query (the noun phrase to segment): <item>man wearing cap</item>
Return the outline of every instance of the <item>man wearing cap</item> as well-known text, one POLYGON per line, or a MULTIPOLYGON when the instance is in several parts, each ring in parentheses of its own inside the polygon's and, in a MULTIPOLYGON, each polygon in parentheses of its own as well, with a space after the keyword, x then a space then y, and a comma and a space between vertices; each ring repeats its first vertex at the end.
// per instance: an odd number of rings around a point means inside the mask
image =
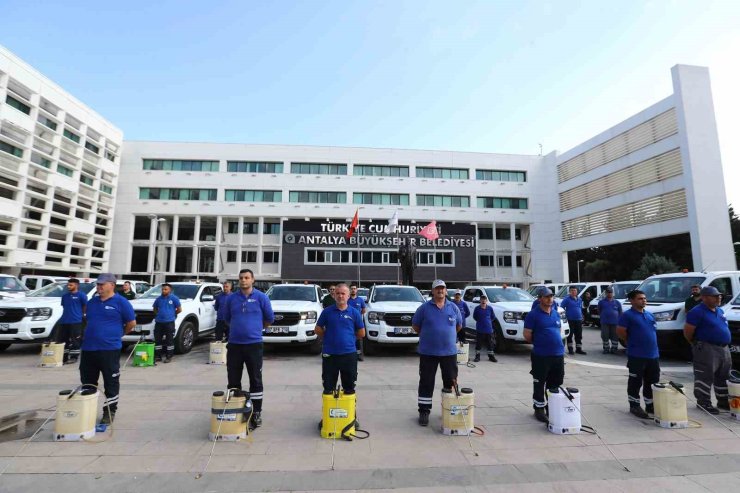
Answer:
POLYGON ((227 298, 224 319, 229 325, 229 336, 227 348, 227 375, 229 388, 242 389, 242 378, 244 367, 246 366, 249 379, 249 392, 254 408, 249 425, 252 429, 261 426, 262 422, 261 414, 263 401, 263 384, 262 377, 263 355, 263 330, 274 322, 274 313, 269 299, 264 293, 253 287, 254 281, 253 271, 249 269, 242 269, 239 273, 239 289, 227 298))
POLYGON ((530 373, 533 377, 533 399, 534 415, 537 420, 544 422, 548 421, 546 406, 545 388, 556 389, 562 385, 564 377, 564 346, 561 337, 561 320, 557 309, 553 305, 553 292, 548 288, 543 288, 538 293, 539 305, 528 313, 524 321, 524 339, 532 345, 530 373))
POLYGON ((155 299, 152 306, 155 317, 155 326, 154 330, 155 342, 155 359, 161 358, 164 363, 169 363, 173 357, 174 351, 175 321, 177 316, 182 310, 179 298, 172 293, 172 286, 168 283, 163 283, 161 287, 161 295, 155 299))
MULTIPOLYGON (((365 314, 366 310, 366 304, 364 298, 358 295, 358 284, 352 283, 349 289, 349 297, 347 301, 348 305, 354 308, 359 312, 361 316, 365 314)), ((363 338, 358 338, 355 343, 356 347, 357 361, 364 361, 363 352, 363 338)), ((336 293, 336 286, 335 288, 335 295, 336 293)))
POLYGON ((492 307, 488 305, 487 295, 483 294, 480 297, 480 304, 476 306, 473 313, 473 317, 476 322, 476 344, 475 348, 476 352, 474 362, 480 362, 480 352, 482 345, 486 346, 489 361, 493 362, 497 362, 494 352, 493 329, 493 321, 494 315, 492 307))
POLYGON ((691 286, 691 292, 689 297, 685 301, 684 309, 686 314, 687 313, 696 306, 700 304, 702 300, 700 295, 701 289, 701 285, 695 285, 691 286))
POLYGON ((728 323, 723 311, 719 306, 721 299, 721 294, 714 286, 706 286, 700 290, 702 302, 686 314, 686 322, 684 328, 684 337, 693 345, 694 385, 694 395, 697 401, 697 405, 712 414, 719 414, 719 410, 729 410, 727 381, 732 366, 729 345, 731 338, 728 323), (717 399, 717 407, 712 406, 711 395, 712 385, 717 399))
POLYGON ((83 387, 88 385, 97 386, 99 375, 102 373, 106 399, 104 405, 101 424, 109 424, 113 422, 118 405, 120 365, 120 356, 122 344, 122 336, 131 332, 136 324, 135 313, 129 301, 115 292, 116 278, 113 274, 105 273, 100 275, 96 282, 97 295, 87 303, 87 325, 82 345, 79 370, 83 387))
MULTIPOLYGON (((467 319, 470 315, 470 311, 468 306, 466 302, 461 299, 461 291, 457 290, 454 295, 453 299, 453 303, 458 307, 463 318, 463 325, 467 319)), ((466 342, 465 335, 465 330, 461 330, 458 334, 460 342, 464 343, 466 342)))
POLYGON ((570 332, 567 338, 568 354, 574 355, 573 346, 573 340, 575 337, 576 353, 584 355, 587 353, 582 348, 582 334, 583 316, 582 305, 583 301, 578 296, 578 288, 572 285, 569 290, 569 295, 561 302, 560 306, 565 310, 570 332))
POLYGON ((619 342, 616 331, 619 318, 622 314, 622 304, 614 298, 614 289, 608 286, 605 291, 606 296, 598 302, 597 310, 599 314, 601 327, 601 334, 603 349, 603 354, 617 354, 619 342))
POLYGON ((647 303, 646 293, 639 290, 634 290, 628 293, 631 308, 623 313, 618 319, 617 333, 626 343, 628 360, 627 365, 629 374, 627 388, 630 413, 642 419, 649 419, 654 410, 652 385, 658 382, 660 378, 659 353, 657 341, 657 325, 653 314, 644 309, 647 303), (640 391, 641 387, 645 406, 644 410, 640 404, 640 391))
POLYGON ((457 355, 456 341, 457 333, 462 329, 463 321, 460 311, 455 304, 447 299, 446 283, 442 280, 435 280, 432 284, 432 298, 417 309, 412 320, 412 328, 419 336, 418 351, 420 355, 418 397, 419 425, 427 427, 432 406, 432 400, 437 367, 440 367, 444 390, 451 390, 456 383, 457 373, 456 353, 457 355))
POLYGON ((70 278, 67 283, 67 292, 61 296, 61 303, 63 310, 59 323, 56 342, 65 344, 63 359, 63 364, 74 363, 78 360, 80 353, 80 346, 87 302, 87 295, 79 292, 79 279, 74 278, 70 278))

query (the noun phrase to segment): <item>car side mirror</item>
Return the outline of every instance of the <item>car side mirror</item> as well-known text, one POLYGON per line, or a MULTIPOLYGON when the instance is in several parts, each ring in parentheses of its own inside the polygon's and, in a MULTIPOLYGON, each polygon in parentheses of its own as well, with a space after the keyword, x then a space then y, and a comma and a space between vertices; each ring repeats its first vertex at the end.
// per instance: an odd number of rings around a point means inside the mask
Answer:
POLYGON ((214 296, 210 294, 205 294, 201 296, 201 301, 206 302, 214 301, 214 296))
POLYGON ((474 297, 472 301, 474 303, 478 303, 479 305, 480 301, 480 297, 474 297))

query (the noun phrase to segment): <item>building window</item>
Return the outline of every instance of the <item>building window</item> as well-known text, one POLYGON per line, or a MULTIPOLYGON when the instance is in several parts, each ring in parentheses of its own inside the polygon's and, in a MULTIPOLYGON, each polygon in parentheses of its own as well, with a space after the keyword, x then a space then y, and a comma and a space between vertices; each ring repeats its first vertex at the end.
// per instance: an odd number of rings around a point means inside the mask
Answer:
POLYGON ((92 186, 94 180, 88 176, 83 174, 81 174, 80 177, 80 182, 85 184, 89 186, 92 186))
POLYGON ((492 170, 476 170, 476 178, 477 180, 509 182, 526 182, 526 172, 518 171, 492 170))
POLYGON ((38 248, 38 242, 37 240, 33 240, 25 239, 23 248, 25 249, 32 250, 37 250, 38 248))
POLYGON ((513 198, 491 197, 478 197, 477 202, 478 208, 510 209, 528 209, 528 199, 524 198, 513 198))
POLYGON ((242 251, 241 259, 242 263, 256 263, 257 261, 257 251, 250 250, 248 251, 242 251))
POLYGON ((264 223, 264 227, 263 234, 279 235, 280 233, 280 223, 264 223))
MULTIPOLYGON (((500 267, 512 267, 511 260, 511 256, 509 255, 501 256, 497 256, 497 265, 500 267)), ((516 261, 517 267, 522 267, 522 256, 516 256, 516 261)))
POLYGON ((108 151, 106 151, 105 154, 106 159, 112 162, 115 162, 115 156, 112 152, 108 151))
POLYGON ((219 172, 219 161, 188 160, 175 160, 153 159, 143 159, 143 170, 185 171, 206 172, 219 172))
POLYGON ((279 252, 277 251, 266 251, 264 252, 263 253, 263 263, 278 263, 279 261, 279 252))
POLYGON ((232 250, 228 250, 230 251, 227 251, 227 260, 226 258, 227 263, 236 263, 237 256, 237 252, 232 250))
POLYGON ((356 176, 378 176, 401 177, 409 177, 409 166, 403 166, 381 165, 359 164, 355 164, 353 167, 353 174, 356 176))
POLYGON ((100 190, 105 193, 110 194, 112 195, 112 191, 113 191, 112 187, 102 184, 100 186, 100 190))
POLYGON ((227 172, 268 173, 283 173, 283 162, 268 162, 246 161, 227 161, 227 172))
MULTIPOLYGON (((509 228, 496 228, 496 240, 511 240, 511 232, 509 228)), ((520 241, 521 239, 521 228, 515 228, 515 240, 520 241)))
POLYGON ((227 189, 225 192, 225 201, 230 202, 239 202, 243 201, 250 202, 282 202, 282 191, 256 190, 235 190, 227 189))
POLYGON ((390 205, 409 205, 409 194, 395 194, 373 193, 367 193, 355 192, 353 195, 353 203, 356 204, 390 205))
POLYGON ((302 191, 291 191, 289 196, 290 198, 290 202, 301 203, 346 203, 346 192, 324 192, 302 191))
POLYGON ((57 172, 66 176, 71 177, 73 176, 74 172, 72 169, 66 167, 59 164, 57 166, 57 172))
POLYGON ((88 141, 86 141, 85 146, 85 148, 92 152, 96 154, 99 154, 99 147, 95 145, 88 141))
POLYGON ((15 98, 7 94, 6 99, 6 103, 10 106, 30 116, 31 107, 15 98))
POLYGON ((23 150, 19 148, 9 144, 3 141, 0 141, 0 150, 20 158, 24 157, 23 156, 23 150))
POLYGON ((493 229, 491 228, 479 227, 478 230, 478 239, 483 240, 492 240, 493 238, 493 229))
POLYGON ((423 251, 421 252, 417 252, 417 264, 422 265, 446 265, 450 266, 454 265, 454 257, 453 252, 443 252, 423 251))
POLYGON ((494 256, 492 255, 480 255, 479 258, 479 265, 482 267, 493 267, 494 265, 494 256))
POLYGON ((64 129, 63 134, 65 137, 74 142, 79 144, 80 142, 80 136, 66 129, 64 129))
POLYGON ((417 205, 420 206, 447 207, 470 207, 470 198, 467 196, 434 195, 427 195, 417 194, 417 205))
POLYGON ((174 200, 213 201, 217 200, 217 189, 191 189, 169 188, 140 188, 140 199, 145 200, 174 200))
POLYGON ((457 179, 463 179, 467 180, 469 177, 469 171, 466 169, 446 168, 427 167, 416 167, 416 177, 421 178, 457 179))
POLYGON ((43 116, 39 115, 38 118, 38 122, 52 130, 56 130, 57 128, 57 123, 43 116))
POLYGON ((244 222, 243 225, 243 234, 258 234, 258 226, 259 226, 258 222, 244 222))
POLYGON ((291 174, 315 174, 338 175, 347 175, 347 164, 316 163, 291 163, 291 174))

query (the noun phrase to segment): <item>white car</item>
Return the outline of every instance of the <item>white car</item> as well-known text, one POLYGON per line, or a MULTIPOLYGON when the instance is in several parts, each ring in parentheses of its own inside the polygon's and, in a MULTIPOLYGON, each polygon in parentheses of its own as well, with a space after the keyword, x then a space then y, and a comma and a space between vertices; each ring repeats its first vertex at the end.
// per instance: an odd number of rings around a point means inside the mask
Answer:
POLYGON ((137 298, 147 292, 152 287, 149 283, 144 281, 130 280, 125 279, 121 280, 118 280, 116 284, 116 291, 119 295, 123 293, 123 287, 125 282, 129 282, 131 286, 131 290, 133 291, 137 298))
POLYGON ((0 299, 15 298, 21 298, 30 293, 30 290, 15 277, 7 274, 0 274, 0 299))
POLYGON ((730 351, 732 356, 733 368, 740 371, 740 294, 738 294, 731 303, 724 307, 725 315, 727 319, 731 335, 730 351))
POLYGON ((273 324, 263 329, 263 340, 265 344, 298 344, 307 345, 309 350, 313 354, 320 354, 322 347, 322 341, 315 332, 316 323, 322 310, 321 297, 322 290, 318 285, 295 284, 278 284, 271 287, 266 294, 270 300, 275 317, 273 324))
POLYGON ((418 334, 412 330, 412 318, 418 308, 426 301, 419 290, 412 286, 384 285, 374 285, 369 293, 365 317, 366 338, 364 342, 364 353, 370 355, 377 351, 380 345, 402 344, 413 345, 418 343, 418 334))
MULTIPOLYGON (((470 310, 470 316, 466 319, 465 328, 466 332, 475 334, 476 323, 473 317, 474 309, 479 305, 481 295, 485 294, 488 299, 488 304, 493 308, 494 316, 494 334, 497 351, 502 352, 509 350, 514 343, 525 343, 524 334, 524 320, 532 308, 535 298, 521 288, 497 286, 469 286, 464 289, 463 300, 468 306, 470 310)), ((565 340, 570 332, 563 308, 557 308, 561 319, 561 337, 565 340)))
MULTIPOLYGON (((190 352, 195 340, 214 331, 216 324, 216 312, 214 306, 215 297, 223 290, 219 283, 197 282, 171 282, 172 292, 180 301, 182 310, 177 316, 175 322, 175 353, 184 354, 190 352)), ((155 286, 138 298, 130 301, 136 313, 136 325, 131 333, 122 337, 125 343, 134 343, 142 339, 149 341, 154 341, 154 314, 152 306, 155 299, 161 295, 161 284, 155 286)))
MULTIPOLYGON (((21 283, 27 287, 30 292, 37 290, 43 287, 53 283, 60 282, 66 282, 70 277, 57 276, 35 275, 25 275, 21 277, 21 283)), ((87 280, 84 282, 88 282, 87 280)))
MULTIPOLYGON (((22 298, 9 298, 0 300, 0 351, 7 349, 13 343, 42 343, 54 337, 57 322, 62 316, 61 296, 67 292, 67 282, 57 282, 48 285, 22 298)), ((86 282, 79 285, 80 292, 86 294, 90 300, 96 293, 95 282, 86 282)))
MULTIPOLYGON (((627 294, 638 287, 642 281, 620 281, 612 283, 610 286, 614 291, 614 299, 623 304, 623 310, 631 307, 627 301, 627 294)), ((600 318, 598 311, 598 303, 607 296, 605 290, 597 298, 590 302, 589 307, 589 314, 593 322, 598 326, 600 318)))

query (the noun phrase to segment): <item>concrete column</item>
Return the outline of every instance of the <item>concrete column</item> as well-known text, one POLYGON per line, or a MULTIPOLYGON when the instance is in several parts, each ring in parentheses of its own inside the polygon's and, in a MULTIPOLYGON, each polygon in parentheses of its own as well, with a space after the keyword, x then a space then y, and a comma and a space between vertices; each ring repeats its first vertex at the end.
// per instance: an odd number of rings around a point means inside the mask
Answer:
POLYGON ((498 273, 497 254, 497 250, 496 227, 496 222, 491 223, 493 234, 493 247, 494 269, 494 279, 498 279, 498 273))
POLYGON ((238 231, 237 254, 237 274, 242 268, 242 257, 243 235, 243 231, 244 217, 239 215, 238 220, 238 231))
POLYGON ((199 261, 199 250, 200 224, 201 220, 200 216, 195 216, 194 225, 194 242, 191 266, 191 273, 198 273, 199 261))
MULTIPOLYGON (((476 244, 475 256, 476 276, 475 282, 476 281, 480 280, 480 263, 479 252, 480 254, 479 246, 478 225, 479 224, 475 223, 473 224, 475 232, 474 232, 476 244)), ((458 259, 455 259, 456 264, 458 259)), ((281 257, 282 260, 282 254, 281 257)))
POLYGON ((214 269, 213 274, 218 277, 220 273, 220 253, 222 241, 222 223, 223 219, 222 216, 217 216, 216 235, 216 244, 214 248, 214 269))
POLYGON ((510 223, 510 236, 511 254, 512 274, 512 278, 515 279, 518 277, 518 272, 516 260, 517 254, 516 239, 515 237, 516 223, 510 223))
POLYGON ((263 233, 264 225, 264 217, 260 215, 258 222, 258 234, 257 257, 257 274, 262 275, 263 273, 263 245, 264 231, 263 233))
POLYGON ((568 283, 570 282, 569 275, 569 271, 568 252, 562 252, 562 261, 563 277, 563 281, 564 283, 568 283))
POLYGON ((175 270, 177 251, 177 243, 179 227, 179 216, 173 216, 172 225, 172 249, 170 259, 169 272, 174 274, 175 270))
POLYGON ((147 271, 151 276, 154 270, 154 263, 156 244, 157 220, 156 216, 152 216, 154 217, 150 217, 150 224, 149 243, 147 265, 147 271))

